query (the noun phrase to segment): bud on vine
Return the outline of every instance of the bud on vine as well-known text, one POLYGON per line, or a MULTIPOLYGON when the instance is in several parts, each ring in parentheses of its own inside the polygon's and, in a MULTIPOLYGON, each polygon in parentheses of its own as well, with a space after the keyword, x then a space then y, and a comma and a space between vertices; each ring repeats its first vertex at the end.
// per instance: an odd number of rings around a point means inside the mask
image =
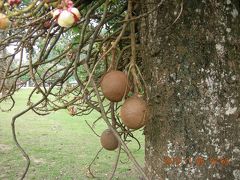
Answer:
POLYGON ((11 6, 18 5, 21 3, 21 0, 8 0, 8 4, 11 6))
POLYGON ((70 27, 80 19, 80 14, 77 8, 73 7, 73 5, 72 1, 65 0, 65 7, 62 9, 58 9, 54 10, 52 14, 53 18, 55 18, 59 26, 64 27, 70 27))

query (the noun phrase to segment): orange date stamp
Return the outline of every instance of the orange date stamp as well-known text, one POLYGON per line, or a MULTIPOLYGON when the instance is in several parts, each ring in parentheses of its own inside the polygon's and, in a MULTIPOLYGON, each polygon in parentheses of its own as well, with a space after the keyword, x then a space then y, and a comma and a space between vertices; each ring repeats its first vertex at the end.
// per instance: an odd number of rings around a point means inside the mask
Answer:
POLYGON ((212 157, 206 158, 202 156, 190 157, 184 158, 176 156, 172 157, 168 156, 164 156, 163 159, 164 164, 167 165, 175 165, 177 166, 181 164, 188 164, 193 165, 193 164, 197 166, 203 166, 209 164, 213 166, 217 165, 228 166, 230 163, 230 159, 226 157, 216 158, 217 157, 212 157))

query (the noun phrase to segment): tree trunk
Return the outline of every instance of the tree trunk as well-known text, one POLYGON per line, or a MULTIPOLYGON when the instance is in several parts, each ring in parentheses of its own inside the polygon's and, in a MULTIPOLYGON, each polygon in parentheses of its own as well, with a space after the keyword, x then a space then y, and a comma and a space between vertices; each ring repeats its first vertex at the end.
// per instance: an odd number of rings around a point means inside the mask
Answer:
MULTIPOLYGON (((200 0, 183 0, 183 5, 180 1, 172 0, 165 1, 160 8, 141 20, 141 37, 144 75, 146 79, 152 118, 145 129, 146 139, 146 170, 150 179, 167 179, 171 180, 180 179, 240 179, 240 111, 240 17, 240 0, 224 0, 218 1, 200 0), (180 12, 180 18, 173 24, 180 12), (181 4, 184 9, 181 11, 181 4)), ((141 12, 145 13, 156 7, 160 0, 141 0, 141 12)))
MULTIPOLYGON (((6 92, 5 88, 2 88, 3 84, 3 80, 4 76, 7 66, 7 60, 3 57, 5 57, 7 52, 6 53, 6 48, 5 48, 1 50, 0 51, 0 98, 5 95, 6 92)), ((6 33, 0 31, 0 41, 3 40, 6 35, 6 33)))

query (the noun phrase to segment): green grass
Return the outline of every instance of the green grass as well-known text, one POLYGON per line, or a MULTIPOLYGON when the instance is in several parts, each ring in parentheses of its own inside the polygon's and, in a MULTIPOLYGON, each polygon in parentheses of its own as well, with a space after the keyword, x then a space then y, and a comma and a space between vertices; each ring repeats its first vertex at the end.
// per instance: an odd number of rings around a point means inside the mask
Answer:
MULTIPOLYGON (((73 117, 68 114, 66 110, 61 110, 46 116, 39 116, 30 111, 17 119, 16 126, 17 137, 21 145, 22 145, 29 155, 31 160, 31 165, 28 173, 26 179, 34 179, 38 180, 42 179, 51 180, 55 179, 68 180, 72 179, 76 180, 89 179, 87 175, 87 167, 97 152, 101 147, 101 145, 98 137, 94 135, 90 128, 86 125, 85 120, 91 123, 93 121, 100 115, 96 111, 87 116, 77 117, 73 117)), ((16 101, 16 105, 11 112, 0 112, 0 179, 12 180, 19 179, 25 167, 26 162, 17 148, 13 141, 11 129, 11 118, 16 114, 20 112, 26 108, 26 100, 30 90, 22 90, 16 93, 15 97, 16 101)), ((93 171, 97 179, 106 179, 111 172, 116 158, 117 152, 114 152, 103 150, 99 157, 93 165, 93 171)), ((122 153, 120 158, 123 163, 119 163, 115 178, 116 179, 138 179, 138 174, 135 170, 134 166, 124 153, 122 153)), ((137 151, 137 143, 133 142, 128 145, 141 166, 144 162, 144 149, 137 151)), ((107 127, 104 122, 97 122, 96 131, 100 134, 107 127)), ((141 131, 134 134, 140 141, 142 146, 144 147, 144 138, 141 131)), ((2 108, 7 107, 8 103, 1 104, 2 108)))

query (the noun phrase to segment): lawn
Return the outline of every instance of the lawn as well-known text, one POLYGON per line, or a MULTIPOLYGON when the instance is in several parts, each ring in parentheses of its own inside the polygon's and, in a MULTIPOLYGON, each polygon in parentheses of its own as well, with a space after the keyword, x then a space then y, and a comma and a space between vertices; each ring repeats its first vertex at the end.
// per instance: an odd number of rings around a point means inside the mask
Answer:
MULTIPOLYGON (((92 133, 91 129, 86 125, 85 120, 91 123, 93 121, 98 117, 98 112, 92 112, 89 116, 73 117, 68 114, 66 110, 61 110, 46 116, 39 116, 31 112, 29 112, 19 118, 16 123, 16 129, 18 138, 20 143, 28 153, 31 159, 31 165, 28 173, 26 179, 47 180, 59 179, 64 180, 71 180, 69 179, 79 180, 90 179, 87 172, 87 167, 97 152, 101 147, 101 145, 98 137, 92 133)), ((11 132, 11 118, 17 113, 23 110, 26 106, 26 99, 30 91, 25 89, 16 93, 15 97, 16 101, 16 105, 11 112, 0 112, 0 180, 12 180, 19 179, 19 177, 23 171, 26 163, 21 154, 14 144, 11 132)), ((111 172, 116 158, 117 152, 111 152, 104 149, 94 164, 92 169, 97 179, 106 179, 111 172)), ((114 179, 138 179, 138 174, 135 170, 133 165, 123 152, 121 155, 121 160, 114 179)), ((144 150, 143 148, 137 151, 138 145, 133 141, 129 146, 137 160, 138 160, 142 166, 144 163, 144 150)), ((102 122, 98 122, 95 130, 100 134, 107 126, 102 122)), ((144 148, 144 138, 141 131, 135 133, 142 145, 144 148)), ((0 106, 2 107, 7 106, 7 102, 0 106)))

